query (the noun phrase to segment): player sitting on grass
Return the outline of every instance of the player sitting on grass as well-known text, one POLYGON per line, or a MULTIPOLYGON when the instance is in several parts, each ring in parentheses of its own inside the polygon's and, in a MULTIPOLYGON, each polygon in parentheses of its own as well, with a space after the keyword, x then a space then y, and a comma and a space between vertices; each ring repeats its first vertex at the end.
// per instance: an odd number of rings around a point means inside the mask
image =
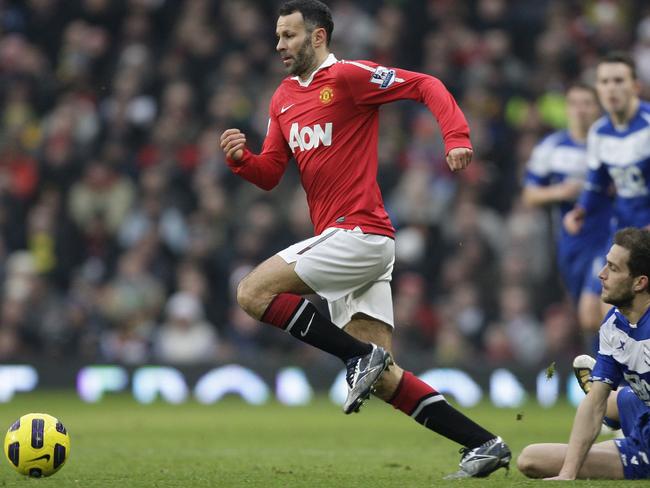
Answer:
POLYGON ((575 359, 576 375, 587 395, 578 408, 570 438, 569 444, 535 444, 527 446, 518 459, 518 467, 526 476, 538 478, 549 477, 554 480, 593 479, 650 479, 650 371, 650 245, 650 231, 633 228, 627 228, 616 232, 613 245, 609 250, 605 267, 600 272, 603 302, 613 305, 601 326, 599 351, 589 379, 586 372, 591 366, 584 356, 575 359), (625 438, 595 443, 605 416, 611 422, 619 422, 625 438), (624 380, 630 385, 617 389, 618 385, 624 380))

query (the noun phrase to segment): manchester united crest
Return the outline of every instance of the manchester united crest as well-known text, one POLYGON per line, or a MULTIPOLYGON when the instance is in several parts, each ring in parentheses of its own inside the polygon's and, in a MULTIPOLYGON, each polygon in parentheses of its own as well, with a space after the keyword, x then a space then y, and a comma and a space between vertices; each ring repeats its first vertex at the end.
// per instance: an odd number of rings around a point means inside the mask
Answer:
POLYGON ((324 87, 320 92, 319 97, 320 101, 324 104, 328 104, 332 102, 334 93, 332 88, 330 87, 324 87))

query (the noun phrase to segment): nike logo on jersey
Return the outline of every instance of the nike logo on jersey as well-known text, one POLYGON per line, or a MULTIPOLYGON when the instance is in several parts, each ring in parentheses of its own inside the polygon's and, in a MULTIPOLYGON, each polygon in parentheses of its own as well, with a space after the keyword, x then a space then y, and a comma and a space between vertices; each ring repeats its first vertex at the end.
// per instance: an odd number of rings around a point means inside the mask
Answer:
POLYGON ((305 329, 305 330, 300 332, 301 337, 305 337, 309 331, 311 325, 315 316, 315 313, 314 313, 311 318, 305 329))
POLYGON ((332 135, 333 127, 332 123, 326 123, 324 127, 320 124, 316 124, 312 127, 307 126, 300 128, 296 121, 291 125, 289 137, 289 146, 295 155, 297 148, 302 151, 309 150, 319 147, 322 143, 323 146, 331 146, 332 142, 332 135))
POLYGON ((290 104, 292 105, 284 106, 281 109, 281 114, 285 113, 288 110, 296 104, 290 104))

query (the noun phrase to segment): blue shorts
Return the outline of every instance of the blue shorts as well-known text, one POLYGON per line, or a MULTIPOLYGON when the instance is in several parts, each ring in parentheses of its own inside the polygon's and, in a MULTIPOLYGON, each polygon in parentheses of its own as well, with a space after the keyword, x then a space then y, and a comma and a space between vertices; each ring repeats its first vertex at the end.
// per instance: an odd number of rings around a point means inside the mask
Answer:
POLYGON ((625 436, 623 439, 616 439, 615 443, 619 451, 626 479, 650 479, 650 407, 640 400, 630 387, 625 387, 619 391, 617 399, 621 427, 625 436))
POLYGON ((590 279, 593 272, 594 255, 600 255, 600 253, 589 252, 584 249, 568 251, 558 248, 558 268, 563 282, 573 301, 577 304, 582 291, 586 288, 588 280, 590 279))

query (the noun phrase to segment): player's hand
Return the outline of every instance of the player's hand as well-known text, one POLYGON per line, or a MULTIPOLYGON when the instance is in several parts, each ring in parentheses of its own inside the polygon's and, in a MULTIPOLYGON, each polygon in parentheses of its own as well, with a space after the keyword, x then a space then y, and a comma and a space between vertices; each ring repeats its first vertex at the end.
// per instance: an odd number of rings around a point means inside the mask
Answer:
POLYGON ((447 164, 452 171, 457 171, 465 169, 470 163, 472 159, 473 153, 472 149, 468 148, 455 148, 450 150, 446 157, 447 164))
POLYGON ((565 215, 563 219, 563 224, 568 233, 572 235, 575 235, 579 233, 584 223, 586 213, 584 209, 580 207, 575 207, 565 215))
POLYGON ((245 135, 238 129, 227 129, 222 134, 220 140, 220 144, 223 151, 227 157, 235 161, 241 160, 246 141, 245 135))
POLYGON ((558 475, 558 476, 546 478, 544 478, 544 481, 556 481, 563 480, 567 481, 571 480, 571 481, 575 480, 575 477, 568 477, 560 475, 558 475))

